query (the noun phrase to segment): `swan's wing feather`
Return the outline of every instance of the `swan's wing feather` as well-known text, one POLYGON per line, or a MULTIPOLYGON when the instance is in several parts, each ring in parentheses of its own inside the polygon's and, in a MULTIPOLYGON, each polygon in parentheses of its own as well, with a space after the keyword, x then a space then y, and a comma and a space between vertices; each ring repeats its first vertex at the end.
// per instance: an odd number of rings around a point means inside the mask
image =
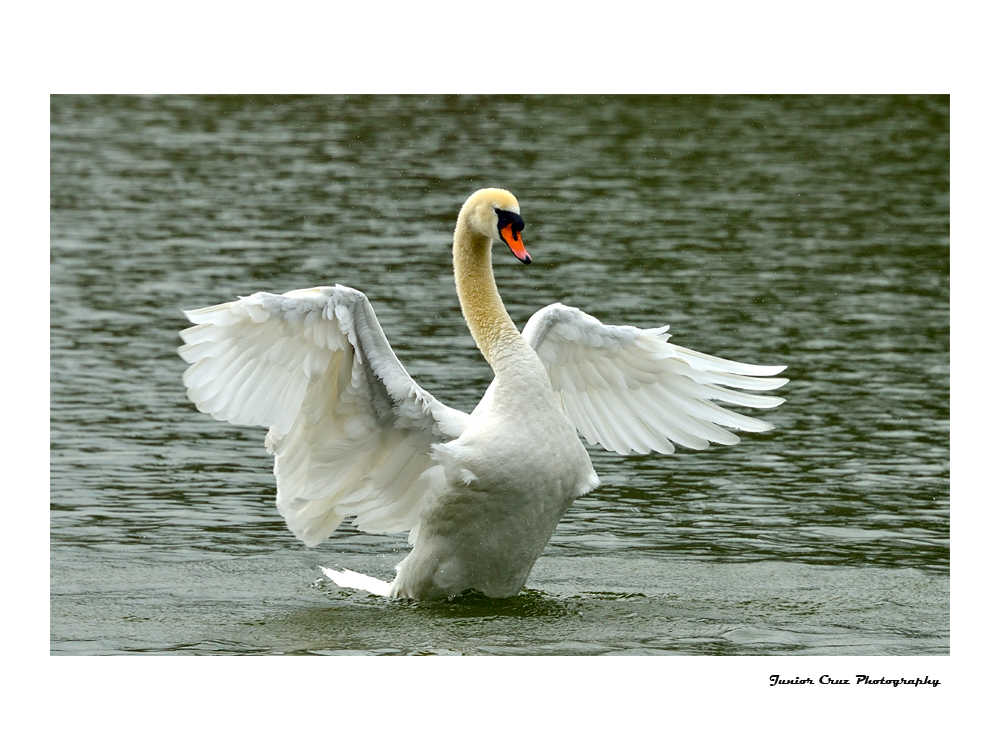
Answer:
POLYGON ((710 443, 735 444, 740 440, 727 429, 761 432, 772 428, 769 423, 723 408, 717 402, 757 408, 770 408, 783 403, 784 399, 759 393, 780 387, 789 381, 773 377, 786 368, 750 365, 717 358, 670 344, 666 327, 642 330, 631 326, 609 326, 575 308, 555 303, 535 313, 524 328, 523 336, 539 355, 566 415, 588 442, 619 453, 673 453, 675 443, 694 449, 705 449, 710 443))
POLYGON ((364 531, 391 533, 408 530, 417 523, 421 501, 428 489, 432 445, 459 437, 469 416, 442 404, 414 382, 393 353, 366 297, 355 289, 339 286, 293 291, 282 295, 259 293, 224 304, 185 313, 194 326, 183 331, 179 353, 190 365, 183 380, 197 409, 234 424, 270 427, 265 444, 275 458, 279 510, 296 536, 313 547, 332 533, 346 516, 356 516, 355 524, 364 531))

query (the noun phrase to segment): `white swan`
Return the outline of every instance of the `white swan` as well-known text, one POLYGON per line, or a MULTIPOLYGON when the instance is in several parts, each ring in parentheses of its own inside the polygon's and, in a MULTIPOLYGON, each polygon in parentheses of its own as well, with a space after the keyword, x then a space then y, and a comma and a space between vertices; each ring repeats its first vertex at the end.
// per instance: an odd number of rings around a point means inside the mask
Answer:
POLYGON ((784 399, 732 390, 765 391, 785 385, 786 378, 770 378, 785 368, 741 365, 668 344, 667 327, 646 330, 605 324, 574 308, 555 303, 535 313, 520 334, 502 304, 491 269, 492 241, 501 239, 524 264, 532 262, 519 236, 524 226, 516 199, 506 190, 486 189, 473 193, 459 212, 453 247, 456 284, 464 318, 496 378, 471 416, 443 405, 411 379, 392 351, 365 295, 340 285, 272 294, 262 292, 231 302, 185 313, 194 326, 183 331, 180 355, 191 365, 183 376, 188 395, 200 411, 235 424, 268 426, 265 446, 275 457, 277 506, 292 532, 310 548, 327 538, 350 515, 361 531, 389 534, 408 530, 412 548, 391 584, 350 571, 323 570, 336 584, 387 596, 428 599, 452 596, 473 588, 490 597, 516 596, 568 506, 600 483, 578 434, 617 453, 673 453, 673 443, 696 449, 739 442, 725 427, 755 432, 770 429, 770 424, 720 408, 714 401, 761 408, 777 407, 784 399))

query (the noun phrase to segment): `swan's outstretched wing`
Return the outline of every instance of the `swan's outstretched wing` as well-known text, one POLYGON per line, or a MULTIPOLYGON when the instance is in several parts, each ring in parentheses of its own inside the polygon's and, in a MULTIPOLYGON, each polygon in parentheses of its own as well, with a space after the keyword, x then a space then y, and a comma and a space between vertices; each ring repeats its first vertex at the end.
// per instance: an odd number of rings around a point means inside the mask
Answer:
POLYGON ((782 398, 738 391, 767 391, 784 385, 788 379, 772 377, 786 368, 748 365, 716 358, 669 344, 666 327, 642 330, 629 326, 609 326, 577 309, 555 303, 534 314, 522 334, 538 354, 547 369, 553 387, 568 418, 591 444, 597 444, 621 454, 658 452, 674 453, 673 442, 693 449, 704 449, 712 442, 735 445, 740 439, 722 427, 758 432, 772 428, 768 423, 724 409, 715 400, 747 407, 768 408, 784 403, 782 398))
POLYGON ((200 411, 234 424, 269 426, 265 445, 274 456, 278 507, 296 537, 313 547, 332 533, 346 516, 356 516, 355 524, 362 530, 389 534, 412 528, 418 519, 420 501, 427 488, 431 444, 456 438, 463 430, 469 416, 441 404, 413 381, 393 353, 366 297, 355 289, 339 286, 292 291, 282 295, 259 293, 232 302, 184 313, 195 326, 182 331, 181 357, 192 364, 183 376, 188 395, 200 411))

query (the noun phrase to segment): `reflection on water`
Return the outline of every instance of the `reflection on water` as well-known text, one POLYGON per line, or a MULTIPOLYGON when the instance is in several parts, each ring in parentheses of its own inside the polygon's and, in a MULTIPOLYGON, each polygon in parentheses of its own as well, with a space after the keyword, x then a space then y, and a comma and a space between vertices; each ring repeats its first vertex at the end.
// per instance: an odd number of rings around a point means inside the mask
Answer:
POLYGON ((95 98, 53 97, 51 143, 52 651, 78 653, 146 651, 253 652, 289 651, 595 653, 635 650, 704 653, 810 652, 923 653, 947 651, 949 496, 949 119, 947 98, 95 98), (532 267, 498 255, 496 278, 517 324, 553 300, 579 307, 610 324, 667 325, 678 344, 740 361, 788 365, 787 403, 766 415, 777 429, 735 445, 665 457, 591 453, 605 485, 570 508, 522 595, 513 601, 424 604, 370 602, 324 586, 312 587, 320 564, 343 565, 384 578, 407 552, 403 537, 370 537, 347 526, 314 551, 294 540, 273 508, 274 487, 261 430, 217 424, 187 403, 180 382, 180 311, 253 293, 340 282, 366 291, 398 356, 418 382, 456 409, 472 410, 491 377, 461 319, 451 277, 450 238, 457 209, 472 190, 489 185, 509 188, 520 198, 532 267), (497 621, 511 642, 480 646, 497 621), (700 604, 691 581, 719 595, 700 604), (189 612, 182 623, 167 615, 180 601, 189 612), (696 619, 719 632, 684 629, 696 619), (849 615, 829 620, 830 601, 849 615))

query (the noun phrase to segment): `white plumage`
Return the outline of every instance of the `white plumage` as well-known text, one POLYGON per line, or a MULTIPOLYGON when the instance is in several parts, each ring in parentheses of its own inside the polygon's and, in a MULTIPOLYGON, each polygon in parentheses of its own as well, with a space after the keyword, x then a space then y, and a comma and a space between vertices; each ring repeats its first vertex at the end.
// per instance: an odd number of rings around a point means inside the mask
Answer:
POLYGON ((377 533, 394 533, 411 529, 418 521, 419 501, 428 481, 421 476, 432 466, 431 445, 459 437, 469 416, 441 404, 412 380, 392 352, 365 296, 352 288, 339 286, 289 292, 283 296, 260 292, 230 303, 185 313, 196 326, 185 330, 180 355, 192 365, 184 375, 189 397, 202 411, 235 424, 270 427, 264 444, 275 457, 279 509, 294 534, 310 547, 321 543, 350 514, 361 530, 377 533))
POLYGON ((771 429, 767 423, 724 409, 715 402, 762 408, 776 407, 783 399, 754 393, 778 388, 788 380, 771 377, 785 368, 741 365, 669 344, 666 330, 607 325, 574 308, 555 303, 534 314, 520 336, 503 307, 492 278, 490 251, 493 239, 505 241, 523 262, 531 262, 520 241, 521 220, 515 198, 504 190, 476 192, 462 207, 455 236, 455 269, 463 315, 497 378, 471 415, 448 408, 415 383, 395 356, 364 294, 340 285, 273 294, 260 292, 231 302, 185 313, 194 326, 182 332, 181 356, 191 364, 183 380, 197 409, 234 424, 267 426, 266 448, 274 455, 278 508, 293 533, 309 547, 321 543, 350 515, 360 530, 379 534, 409 531, 412 548, 391 585, 357 573, 324 570, 337 584, 383 595, 433 599, 476 589, 491 597, 516 595, 569 503, 599 483, 577 434, 618 453, 673 453, 675 443, 694 449, 739 442, 727 428, 756 432, 771 429))
POLYGON ((756 433, 770 429, 770 424, 720 408, 714 401, 767 409, 783 403, 784 399, 729 390, 733 388, 755 391, 771 390, 788 382, 784 379, 765 378, 783 371, 784 367, 753 366, 712 357, 668 343, 667 327, 641 330, 630 326, 610 326, 579 310, 556 303, 536 312, 522 332, 545 366, 553 388, 567 416, 588 442, 622 454, 674 453, 673 442, 692 449, 704 449, 712 442, 731 445, 740 441, 722 426, 756 433))

